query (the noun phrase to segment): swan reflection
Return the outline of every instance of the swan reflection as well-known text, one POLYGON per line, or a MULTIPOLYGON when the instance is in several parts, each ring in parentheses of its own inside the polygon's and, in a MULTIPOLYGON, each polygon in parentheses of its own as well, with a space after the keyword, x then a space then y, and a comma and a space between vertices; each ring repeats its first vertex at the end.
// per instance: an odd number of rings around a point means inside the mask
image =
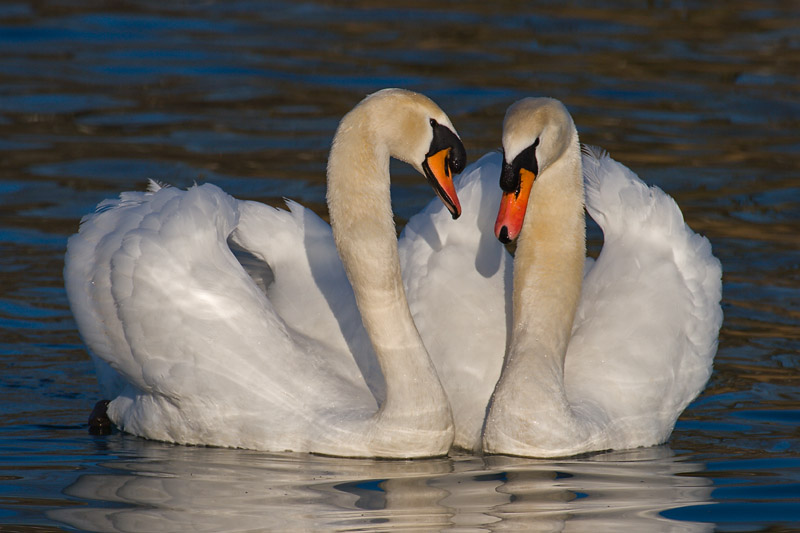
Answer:
POLYGON ((522 527, 527 531, 709 531, 713 524, 672 521, 658 515, 662 510, 710 502, 711 485, 708 478, 690 475, 703 470, 704 465, 675 458, 668 446, 602 454, 584 458, 547 461, 505 457, 460 456, 427 460, 393 461, 341 459, 302 454, 274 454, 241 450, 171 446, 123 436, 111 446, 118 459, 99 464, 77 478, 63 493, 85 504, 51 511, 49 517, 83 530, 120 532, 273 530, 277 531, 386 530, 416 529, 435 530, 491 530, 522 527))

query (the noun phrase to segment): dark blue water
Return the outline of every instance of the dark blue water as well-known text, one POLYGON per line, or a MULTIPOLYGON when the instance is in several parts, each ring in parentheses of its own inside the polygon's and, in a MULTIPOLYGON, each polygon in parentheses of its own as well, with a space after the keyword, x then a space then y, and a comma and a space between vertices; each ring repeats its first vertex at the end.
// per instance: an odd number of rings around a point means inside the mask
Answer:
MULTIPOLYGON (((133 1, 112 3, 62 0, 28 0, 0 4, 0 531, 125 531, 368 530, 771 531, 800 531, 800 8, 792 2, 702 2, 536 3, 464 1, 400 3, 380 2, 133 1), (684 412, 667 446, 554 461, 464 456, 424 461, 365 461, 165 445, 117 433, 102 438, 87 434, 85 421, 100 392, 67 305, 61 275, 66 239, 98 201, 156 178, 181 186, 210 180, 234 195, 278 205, 289 196, 324 214, 324 173, 327 151, 338 119, 369 91, 397 85, 427 93, 449 113, 473 158, 498 146, 504 108, 523 95, 559 97, 571 109, 583 141, 598 145, 676 198, 692 228, 708 236, 724 267, 724 321, 714 373, 704 393, 684 412)), ((397 164, 392 195, 400 223, 430 200, 429 188, 408 169, 397 164)))

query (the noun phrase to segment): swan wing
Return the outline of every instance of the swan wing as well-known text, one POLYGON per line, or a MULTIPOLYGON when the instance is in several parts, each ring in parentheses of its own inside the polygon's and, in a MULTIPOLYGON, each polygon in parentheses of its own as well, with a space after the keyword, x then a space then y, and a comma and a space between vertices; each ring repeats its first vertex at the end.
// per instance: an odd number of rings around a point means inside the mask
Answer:
POLYGON ((291 200, 286 200, 288 210, 278 209, 257 202, 243 201, 239 203, 240 220, 230 239, 236 248, 246 251, 249 260, 240 259, 250 274, 260 281, 260 285, 278 314, 293 332, 313 341, 331 354, 353 354, 340 363, 340 370, 352 379, 365 381, 379 403, 385 398, 385 384, 371 343, 363 326, 352 289, 337 251, 330 226, 312 211, 291 200), (255 273, 264 271, 268 274, 259 276, 255 273))
POLYGON ((168 441, 268 449, 307 449, 316 428, 325 426, 324 410, 376 405, 367 388, 354 381, 347 365, 349 353, 333 352, 290 328, 265 294, 234 257, 227 240, 240 222, 240 203, 211 184, 184 190, 166 188, 150 193, 125 193, 117 200, 102 203, 98 212, 83 221, 79 234, 70 241, 67 256, 67 284, 70 300, 84 338, 93 354, 111 368, 126 385, 109 407, 109 416, 125 430, 142 436, 168 441))
POLYGON ((712 254, 709 241, 688 228, 675 201, 657 187, 648 187, 631 171, 598 149, 584 148, 583 161, 587 211, 604 231, 604 245, 599 256, 586 275, 565 364, 565 382, 569 399, 573 405, 589 410, 599 407, 611 420, 610 431, 623 440, 618 447, 655 444, 667 439, 679 414, 702 389, 710 376, 721 320, 721 265, 712 254))
POLYGON ((110 291, 111 279, 111 257, 121 244, 124 235, 138 226, 159 205, 150 202, 153 193, 161 187, 151 181, 151 190, 147 192, 124 192, 118 199, 106 200, 98 205, 95 213, 84 216, 81 221, 80 232, 69 238, 65 259, 64 278, 70 306, 82 337, 95 364, 99 383, 105 397, 116 397, 122 390, 127 382, 108 362, 113 362, 118 369, 123 367, 136 376, 135 365, 110 291))
POLYGON ((439 200, 434 200, 422 211, 410 219, 402 232, 399 243, 402 273, 412 315, 450 400, 456 427, 455 446, 466 449, 480 448, 480 433, 489 399, 499 376, 503 360, 510 314, 512 258, 493 234, 494 220, 498 210, 501 192, 497 184, 503 157, 498 151, 486 155, 468 168, 457 178, 456 185, 463 215, 455 221, 439 200))
POLYGON ((269 343, 279 351, 290 351, 290 341, 286 329, 264 295, 259 292, 228 249, 226 239, 239 220, 236 201, 211 184, 182 191, 171 187, 148 193, 123 193, 118 200, 103 202, 96 213, 83 220, 79 234, 70 241, 68 251, 68 289, 77 317, 91 350, 140 392, 174 398, 184 398, 205 392, 203 388, 220 382, 199 377, 206 371, 235 380, 248 374, 244 367, 258 365, 258 355, 249 339, 266 329, 272 333, 269 343), (81 270, 84 278, 71 275, 81 270))

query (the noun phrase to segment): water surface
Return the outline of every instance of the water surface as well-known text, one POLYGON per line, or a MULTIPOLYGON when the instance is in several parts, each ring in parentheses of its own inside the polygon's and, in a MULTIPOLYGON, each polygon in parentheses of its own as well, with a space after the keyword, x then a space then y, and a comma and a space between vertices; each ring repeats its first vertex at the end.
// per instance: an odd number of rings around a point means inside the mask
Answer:
MULTIPOLYGON (((372 2, 139 1, 112 3, 72 0, 23 0, 0 5, 0 531, 452 530, 601 531, 785 531, 800 529, 800 90, 800 9, 791 1, 544 3, 523 7, 519 2, 372 2), (180 187, 210 180, 235 196, 281 205, 283 197, 295 198, 324 216, 324 173, 327 150, 338 120, 368 92, 396 85, 427 93, 450 114, 473 160, 499 145, 502 117, 508 104, 526 95, 553 95, 569 106, 584 142, 596 144, 675 197, 692 228, 708 236, 724 267, 724 321, 714 373, 704 393, 685 411, 666 446, 553 461, 466 456, 420 461, 369 461, 165 445, 121 434, 98 438, 87 433, 84 420, 99 395, 90 362, 68 311, 61 274, 66 239, 98 201, 158 178, 180 187)), ((400 225, 431 199, 430 188, 408 168, 394 164, 393 199, 400 225)), ((590 249, 597 251, 601 235, 591 232, 590 249)))

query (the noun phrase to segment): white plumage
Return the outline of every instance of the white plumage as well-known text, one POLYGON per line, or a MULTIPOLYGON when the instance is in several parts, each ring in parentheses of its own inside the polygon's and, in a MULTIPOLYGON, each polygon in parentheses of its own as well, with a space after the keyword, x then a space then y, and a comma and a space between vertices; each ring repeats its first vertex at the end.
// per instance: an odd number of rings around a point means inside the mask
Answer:
POLYGON ((290 201, 288 211, 234 199, 211 183, 184 191, 152 183, 148 193, 123 193, 118 200, 107 200, 82 221, 80 232, 69 240, 65 269, 66 289, 78 327, 96 363, 100 385, 111 399, 107 414, 121 429, 144 437, 178 443, 311 452, 351 456, 414 457, 446 454, 453 440, 450 406, 410 316, 400 280, 396 240, 389 198, 388 156, 402 158, 437 182, 440 196, 459 214, 450 177, 463 150, 446 115, 426 97, 401 90, 383 90, 367 98, 342 120, 330 155, 328 185, 333 230, 314 213, 290 201), (399 112, 406 121, 389 120, 399 112), (344 264, 336 250, 348 253, 344 264), (445 153, 429 157, 434 148, 445 153))
MULTIPOLYGON (((510 107, 504 124, 505 166, 533 182, 515 255, 512 329, 501 378, 494 390, 483 436, 483 447, 486 452, 531 456, 560 456, 598 450, 656 445, 667 440, 681 411, 699 394, 710 375, 721 321, 721 269, 707 239, 694 233, 684 222, 677 204, 659 188, 646 186, 635 174, 598 149, 586 148, 581 154, 571 117, 561 103, 551 99, 525 99, 510 107), (584 258, 585 225, 582 205, 584 197, 586 209, 604 231, 604 245, 595 263, 584 258)), ((513 230, 519 220, 508 222, 500 216, 496 230, 502 235, 513 230)), ((524 186, 506 191, 503 202, 516 202, 524 186)))
POLYGON ((511 318, 510 309, 512 258, 492 232, 500 200, 500 190, 497 185, 502 157, 498 151, 486 155, 465 170, 456 180, 456 187, 463 210, 462 216, 454 222, 439 202, 433 202, 409 220, 400 237, 399 244, 403 277, 414 319, 449 397, 455 422, 455 447, 467 450, 479 450, 481 432, 489 398, 499 377, 511 318))
POLYGON ((679 415, 700 392, 710 376, 722 319, 721 300, 721 265, 712 253, 709 241, 691 230, 684 222, 681 211, 673 199, 656 186, 648 187, 630 170, 599 149, 586 147, 582 156, 587 210, 603 231, 605 244, 584 282, 565 365, 567 393, 574 403, 601 405, 612 425, 609 447, 618 448, 661 443, 667 440, 679 415))
MULTIPOLYGON (((586 413, 595 425, 605 427, 603 440, 580 442, 575 450, 539 450, 528 455, 565 455, 606 448, 622 449, 666 442, 679 415, 701 390, 710 376, 721 322, 721 269, 707 239, 690 230, 674 200, 657 187, 648 187, 634 173, 600 149, 586 147, 582 156, 586 209, 604 232, 604 244, 597 261, 586 258, 583 283, 565 361, 563 386, 573 410, 586 413)), ((457 191, 465 213, 455 222, 437 201, 410 219, 400 239, 400 252, 410 307, 451 401, 456 427, 456 447, 479 451, 487 406, 499 376, 512 321, 513 259, 494 235, 493 228, 502 192, 497 185, 504 156, 494 151, 472 165, 457 179, 457 191)), ((553 431, 532 415, 524 421, 544 432, 553 431)), ((515 402, 524 402, 524 394, 514 394, 515 402)))
MULTIPOLYGON (((153 184, 147 193, 123 193, 119 200, 104 201, 82 224, 80 233, 70 239, 65 274, 68 293, 79 329, 95 360, 104 393, 114 398, 108 414, 125 431, 165 441, 278 450, 286 449, 346 455, 421 456, 447 452, 451 408, 456 448, 522 455, 555 456, 608 448, 628 448, 665 442, 679 414, 700 391, 710 375, 721 319, 721 270, 707 240, 687 227, 675 202, 657 187, 647 187, 628 169, 595 148, 578 152, 576 134, 570 148, 583 168, 586 209, 603 230, 605 242, 597 261, 581 260, 582 285, 566 286, 537 277, 538 285, 557 293, 578 290, 573 319, 531 298, 519 296, 520 316, 545 316, 553 330, 536 330, 538 322, 513 316, 512 258, 492 232, 502 192, 497 185, 505 157, 492 152, 468 168, 455 182, 464 215, 456 221, 437 199, 409 220, 399 240, 399 262, 410 311, 450 402, 443 407, 431 381, 427 398, 401 386, 394 397, 418 403, 394 419, 402 435, 393 437, 391 446, 362 444, 377 431, 390 380, 385 378, 329 226, 308 209, 288 201, 288 211, 234 199, 210 184, 183 191, 153 184), (519 354, 553 335, 559 327, 569 332, 560 371, 535 358, 512 370, 507 366, 492 405, 488 442, 482 430, 507 349, 519 354), (511 413, 514 422, 499 422, 500 432, 514 432, 510 440, 494 439, 498 420, 511 413), (445 443, 424 447, 432 434, 445 443)), ((531 195, 559 193, 540 153, 541 172, 531 195)), ((396 349, 409 349, 408 322, 396 349)), ((395 319, 378 328, 391 341, 395 319)), ((518 257, 515 269, 529 269, 530 262, 518 257)), ((517 152, 531 143, 515 139, 517 152)), ((524 232, 517 255, 525 255, 524 232)), ((432 378, 422 367, 422 382, 432 378)))

